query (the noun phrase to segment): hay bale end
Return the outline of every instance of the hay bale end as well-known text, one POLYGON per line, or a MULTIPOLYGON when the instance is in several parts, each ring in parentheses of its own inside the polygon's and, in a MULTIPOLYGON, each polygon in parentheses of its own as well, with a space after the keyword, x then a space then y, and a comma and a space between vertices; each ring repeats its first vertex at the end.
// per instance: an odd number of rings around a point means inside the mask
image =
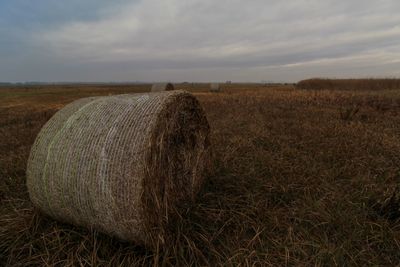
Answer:
POLYGON ((210 86, 210 91, 213 92, 219 92, 221 91, 220 86, 218 83, 211 83, 210 86))
POLYGON ((152 85, 151 92, 157 92, 166 91, 170 91, 174 90, 174 85, 171 83, 156 83, 152 85))

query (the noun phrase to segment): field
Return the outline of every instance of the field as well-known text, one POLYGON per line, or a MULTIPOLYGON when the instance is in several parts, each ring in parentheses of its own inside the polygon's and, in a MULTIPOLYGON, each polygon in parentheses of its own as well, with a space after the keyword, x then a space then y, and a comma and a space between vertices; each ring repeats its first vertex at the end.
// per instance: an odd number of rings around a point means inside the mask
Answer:
POLYGON ((208 177, 205 186, 194 204, 182 213, 182 219, 175 225, 169 226, 175 237, 167 247, 154 251, 120 241, 97 232, 57 222, 43 215, 30 204, 25 183, 25 170, 30 148, 39 130, 52 115, 66 104, 80 97, 149 91, 150 85, 117 85, 109 86, 95 85, 0 88, 0 263, 9 266, 45 265, 74 266, 127 266, 144 264, 165 266, 174 265, 206 265, 337 266, 394 266, 400 264, 400 122, 400 90, 304 90, 289 86, 267 87, 255 84, 239 84, 223 85, 223 93, 208 93, 206 85, 181 84, 178 88, 193 91, 204 108, 212 130, 212 144, 214 151, 214 172, 208 177))

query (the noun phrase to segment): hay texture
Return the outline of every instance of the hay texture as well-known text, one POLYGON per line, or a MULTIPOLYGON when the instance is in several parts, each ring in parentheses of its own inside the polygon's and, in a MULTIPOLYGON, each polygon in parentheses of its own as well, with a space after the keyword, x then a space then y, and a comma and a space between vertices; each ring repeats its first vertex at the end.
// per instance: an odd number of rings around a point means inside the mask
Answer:
POLYGON ((174 87, 172 83, 156 83, 152 85, 151 91, 154 92, 166 91, 170 91, 174 90, 174 87))
POLYGON ((210 86, 210 91, 213 92, 220 92, 220 85, 217 83, 211 83, 210 86))
POLYGON ((30 197, 33 203, 48 215, 58 220, 99 230, 122 239, 150 245, 163 239, 163 229, 175 212, 175 208, 181 204, 192 200, 202 184, 204 171, 209 167, 209 126, 203 110, 195 97, 185 91, 171 91, 155 93, 122 95, 103 97, 93 97, 80 99, 66 106, 54 115, 42 129, 36 139, 31 151, 27 169, 27 184, 30 197))

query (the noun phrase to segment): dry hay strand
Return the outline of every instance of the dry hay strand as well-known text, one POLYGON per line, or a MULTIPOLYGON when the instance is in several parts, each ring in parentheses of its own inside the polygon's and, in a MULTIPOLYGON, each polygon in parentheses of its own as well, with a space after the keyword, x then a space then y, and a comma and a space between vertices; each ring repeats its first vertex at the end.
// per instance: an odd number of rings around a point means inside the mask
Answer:
POLYGON ((151 92, 170 91, 174 90, 174 87, 172 83, 156 83, 152 85, 151 92))
POLYGON ((122 239, 153 247, 166 241, 165 226, 176 217, 178 206, 192 201, 202 185, 204 173, 210 166, 209 126, 204 113, 197 99, 188 92, 180 91, 166 92, 83 98, 66 106, 54 115, 41 130, 32 148, 27 169, 27 184, 30 197, 33 203, 46 214, 60 221, 96 229, 122 239))
POLYGON ((210 86, 210 91, 213 92, 219 92, 221 91, 220 86, 218 83, 211 83, 210 86))

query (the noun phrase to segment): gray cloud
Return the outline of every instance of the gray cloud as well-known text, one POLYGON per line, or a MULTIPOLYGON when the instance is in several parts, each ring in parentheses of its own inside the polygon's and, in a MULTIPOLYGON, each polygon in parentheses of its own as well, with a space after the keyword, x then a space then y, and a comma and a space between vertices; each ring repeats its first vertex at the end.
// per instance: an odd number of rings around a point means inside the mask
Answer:
POLYGON ((97 4, 97 16, 86 19, 83 14, 78 18, 62 21, 48 27, 42 25, 24 33, 25 40, 21 49, 0 44, 5 59, 0 63, 0 80, 61 80, 104 81, 129 80, 216 81, 220 80, 247 81, 272 80, 281 81, 292 81, 313 76, 357 77, 374 76, 400 76, 400 56, 400 2, 393 0, 378 0, 329 1, 307 0, 277 1, 253 0, 249 1, 229 0, 215 1, 209 0, 167 1, 148 0, 136 2, 119 1, 118 5, 97 4))

